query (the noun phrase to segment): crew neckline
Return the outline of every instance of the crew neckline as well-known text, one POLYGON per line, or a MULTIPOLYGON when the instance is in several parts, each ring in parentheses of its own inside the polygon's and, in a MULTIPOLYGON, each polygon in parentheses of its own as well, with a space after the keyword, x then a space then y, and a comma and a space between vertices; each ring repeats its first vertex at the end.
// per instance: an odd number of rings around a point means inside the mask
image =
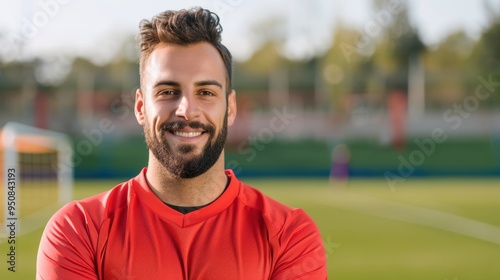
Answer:
POLYGON ((238 194, 240 187, 240 183, 235 176, 233 171, 229 169, 225 171, 227 177, 229 182, 224 192, 215 200, 204 207, 194 211, 184 214, 172 208, 159 199, 151 190, 146 179, 146 175, 147 168, 145 167, 138 176, 131 180, 132 187, 141 203, 145 205, 163 219, 172 222, 180 227, 187 227, 196 224, 220 213, 230 206, 238 194))
POLYGON ((222 193, 213 201, 206 204, 201 205, 197 206, 180 206, 172 204, 166 203, 164 202, 166 205, 175 210, 183 214, 187 214, 191 212, 196 211, 205 207, 209 205, 218 199, 227 189, 231 181, 231 179, 230 177, 226 175, 227 180, 226 185, 222 193))

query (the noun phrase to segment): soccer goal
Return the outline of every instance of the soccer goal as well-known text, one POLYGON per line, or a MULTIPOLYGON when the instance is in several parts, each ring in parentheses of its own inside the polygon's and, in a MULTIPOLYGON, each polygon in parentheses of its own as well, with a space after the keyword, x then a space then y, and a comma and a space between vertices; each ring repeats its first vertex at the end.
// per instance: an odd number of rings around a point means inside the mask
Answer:
POLYGON ((17 234, 27 233, 44 225, 48 218, 55 210, 72 199, 73 172, 72 161, 72 151, 70 142, 64 134, 36 128, 18 123, 7 123, 0 131, 0 173, 3 187, 0 196, 3 206, 0 210, 3 225, 0 231, 0 236, 3 240, 12 234, 12 229, 17 234))

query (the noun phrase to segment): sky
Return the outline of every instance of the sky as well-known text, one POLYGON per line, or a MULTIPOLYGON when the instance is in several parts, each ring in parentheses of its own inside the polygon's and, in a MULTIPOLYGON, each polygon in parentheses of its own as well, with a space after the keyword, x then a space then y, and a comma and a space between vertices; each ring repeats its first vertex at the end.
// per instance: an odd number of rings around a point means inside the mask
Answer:
MULTIPOLYGON (((91 0, 0 0, 0 32, 4 38, 0 54, 5 60, 19 55, 29 58, 34 56, 50 58, 56 56, 85 56, 97 63, 105 63, 115 55, 122 39, 137 33, 139 20, 151 17, 161 11, 199 6, 210 9, 220 15, 223 28, 223 42, 231 51, 236 60, 246 60, 262 42, 262 33, 266 31, 268 36, 282 36, 285 42, 284 53, 291 58, 307 57, 326 50, 331 44, 332 37, 336 24, 340 21, 363 30, 369 30, 370 25, 376 24, 377 14, 369 0, 346 1, 342 0, 189 0, 182 1, 138 0, 129 1, 109 0, 105 1, 91 0), (268 30, 261 28, 272 21, 282 22, 282 30, 268 30), (21 53, 19 47, 11 42, 24 42, 21 53)), ((500 11, 500 0, 410 0, 410 18, 418 28, 423 41, 430 45, 437 44, 450 33, 462 29, 470 36, 477 39, 489 20, 483 1, 488 1, 496 11, 500 11)), ((396 6, 401 0, 392 0, 396 6)))

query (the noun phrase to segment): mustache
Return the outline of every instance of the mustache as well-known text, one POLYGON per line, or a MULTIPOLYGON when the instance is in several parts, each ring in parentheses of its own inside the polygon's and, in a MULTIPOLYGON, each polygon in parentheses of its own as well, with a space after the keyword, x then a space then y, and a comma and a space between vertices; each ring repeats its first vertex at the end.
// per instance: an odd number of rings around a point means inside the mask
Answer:
POLYGON ((191 122, 183 120, 176 120, 178 121, 173 121, 165 123, 161 125, 160 130, 163 132, 169 131, 180 130, 186 127, 189 127, 193 129, 201 129, 211 134, 215 133, 215 129, 212 125, 206 124, 204 124, 198 121, 193 121, 191 122))

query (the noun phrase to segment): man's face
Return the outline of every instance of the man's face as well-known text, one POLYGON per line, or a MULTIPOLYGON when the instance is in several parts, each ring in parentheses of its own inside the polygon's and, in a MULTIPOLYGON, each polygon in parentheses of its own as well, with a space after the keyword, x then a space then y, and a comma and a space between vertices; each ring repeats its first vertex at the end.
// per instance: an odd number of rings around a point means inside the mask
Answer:
POLYGON ((180 178, 193 178, 207 171, 220 157, 225 144, 228 126, 233 124, 236 112, 235 93, 231 92, 226 98, 226 74, 224 64, 217 50, 207 42, 185 46, 166 44, 159 44, 145 62, 141 90, 137 90, 136 97, 135 112, 139 123, 143 125, 147 146, 159 162, 174 175, 180 178))

